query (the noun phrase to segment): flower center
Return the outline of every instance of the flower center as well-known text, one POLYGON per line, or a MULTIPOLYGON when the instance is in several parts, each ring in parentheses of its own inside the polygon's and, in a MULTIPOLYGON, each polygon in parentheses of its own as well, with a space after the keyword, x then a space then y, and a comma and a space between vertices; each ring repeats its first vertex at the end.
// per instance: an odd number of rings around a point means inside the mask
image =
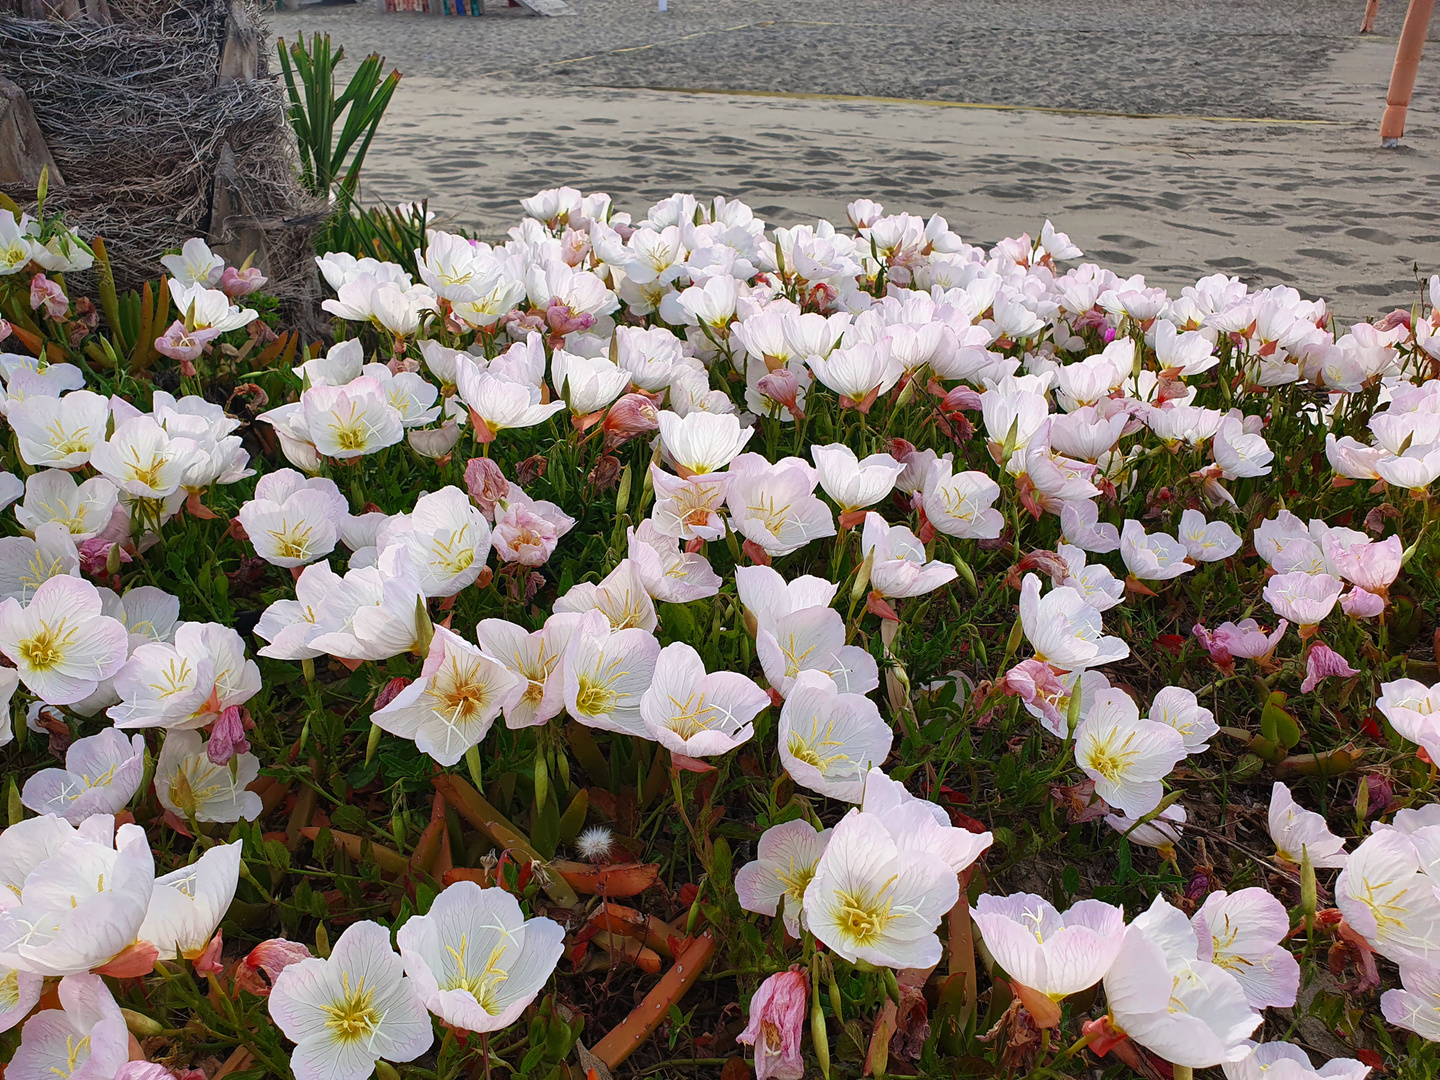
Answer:
POLYGON ((343 972, 342 977, 343 996, 332 1004, 320 1006, 329 1017, 324 1024, 333 1032, 336 1040, 342 1043, 352 1043, 377 1031, 383 1015, 374 1003, 374 991, 365 988, 363 977, 354 990, 350 990, 348 972, 343 972))
POLYGON ((891 918, 889 901, 881 902, 878 897, 865 897, 855 893, 842 892, 836 895, 839 902, 837 921, 842 931, 858 945, 866 946, 881 935, 891 918))
POLYGON ((20 642, 18 651, 30 669, 36 671, 49 671, 63 662, 66 648, 75 638, 75 630, 67 630, 63 619, 56 628, 52 628, 46 623, 42 623, 39 631, 33 636, 20 642))

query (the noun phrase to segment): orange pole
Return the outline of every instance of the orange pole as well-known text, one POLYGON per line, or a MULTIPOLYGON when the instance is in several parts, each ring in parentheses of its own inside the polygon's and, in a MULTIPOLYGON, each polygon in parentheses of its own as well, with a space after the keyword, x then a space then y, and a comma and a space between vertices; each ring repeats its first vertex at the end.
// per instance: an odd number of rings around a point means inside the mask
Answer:
POLYGON ((1374 23, 1378 14, 1379 4, 1379 0, 1367 0, 1367 3, 1360 33, 1365 34, 1374 32, 1374 23))
POLYGON ((1410 0, 1397 51, 1387 97, 1387 107, 1383 116, 1380 131, 1382 146, 1395 147, 1403 135, 1406 115, 1411 98, 1430 18, 1435 0, 1410 0))

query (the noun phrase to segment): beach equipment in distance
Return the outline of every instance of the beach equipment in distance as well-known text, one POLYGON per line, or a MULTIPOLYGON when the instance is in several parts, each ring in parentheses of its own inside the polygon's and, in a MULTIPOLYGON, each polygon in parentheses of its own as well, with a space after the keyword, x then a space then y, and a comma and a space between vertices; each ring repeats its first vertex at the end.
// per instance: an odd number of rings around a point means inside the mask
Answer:
POLYGON ((1405 121, 1435 0, 1410 0, 1398 47, 1387 96, 1387 106, 1382 119, 1380 131, 1382 147, 1391 148, 1397 147, 1404 132, 1405 121))

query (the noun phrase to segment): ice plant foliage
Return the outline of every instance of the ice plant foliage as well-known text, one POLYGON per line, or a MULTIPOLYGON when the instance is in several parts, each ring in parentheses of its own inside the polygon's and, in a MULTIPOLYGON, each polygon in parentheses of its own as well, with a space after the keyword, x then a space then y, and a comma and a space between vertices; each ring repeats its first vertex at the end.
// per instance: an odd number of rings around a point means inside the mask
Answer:
POLYGON ((43 208, 0 217, 0 489, 0 742, 8 817, 0 838, 0 1061, 17 1080, 195 1080, 197 1070, 322 1080, 570 1076, 625 1060, 647 1073, 746 1054, 759 1078, 824 1074, 1084 1077, 1117 1058, 1146 1077, 1221 1066, 1229 1079, 1435 1075, 1440 1037, 1440 681, 1430 643, 1440 603, 1440 277, 1411 309, 1343 327, 1323 301, 1217 274, 1175 290, 1097 267, 1054 225, 983 248, 948 225, 857 199, 843 223, 770 227, 742 202, 677 194, 635 215, 600 194, 555 187, 522 202, 524 218, 496 244, 435 228, 416 207, 395 209, 385 241, 315 259, 324 316, 292 333, 258 269, 194 239, 161 259, 165 284, 117 297, 106 255, 43 208), (95 264, 99 296, 75 291, 95 264))

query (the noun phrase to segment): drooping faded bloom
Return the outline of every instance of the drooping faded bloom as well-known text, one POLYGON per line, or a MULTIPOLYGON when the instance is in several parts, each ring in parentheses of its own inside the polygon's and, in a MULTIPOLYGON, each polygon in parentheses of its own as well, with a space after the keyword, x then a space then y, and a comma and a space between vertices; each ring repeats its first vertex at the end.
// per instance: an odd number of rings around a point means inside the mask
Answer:
POLYGON ((700 654, 687 643, 675 642, 661 649, 656 659, 654 678, 640 700, 640 715, 650 737, 676 754, 696 758, 725 753, 747 741, 753 734, 752 719, 771 703, 768 695, 746 675, 731 671, 706 672, 700 654))
POLYGON ((1199 959, 1212 962, 1230 972, 1240 984, 1251 1006, 1258 1010, 1271 1006, 1289 1009, 1295 1004, 1300 978, 1299 964, 1283 943, 1290 931, 1289 916, 1281 902, 1264 889, 1251 887, 1229 894, 1222 891, 1211 892, 1191 921, 1199 942, 1199 959))
POLYGON ((783 912, 786 932, 799 939, 805 890, 814 874, 815 867, 829 840, 832 829, 818 830, 802 818, 768 828, 758 841, 755 860, 742 866, 736 874, 735 887, 740 906, 745 910, 772 917, 783 912))
POLYGON ((898 844, 879 816, 853 809, 835 828, 805 893, 804 907, 807 924, 818 940, 852 963, 860 959, 875 965, 896 968, 928 968, 940 960, 941 948, 934 930, 958 897, 958 878, 949 865, 925 851, 907 850, 898 844))
POLYGON ((802 1080, 805 1070, 801 1050, 801 1042, 809 1004, 809 980, 802 971, 788 970, 766 978, 750 1000, 748 1025, 736 1040, 754 1047, 756 1080, 802 1080))
POLYGON ((495 1032, 512 1025, 546 984, 564 948, 564 928, 549 918, 526 919, 513 895, 501 888, 482 888, 473 882, 461 881, 447 886, 435 899, 427 915, 410 917, 398 933, 398 944, 407 974, 424 1005, 444 1022, 463 1032, 495 1032))
POLYGON ((446 767, 455 765, 469 748, 481 742, 520 680, 507 666, 443 627, 435 627, 430 649, 420 675, 382 708, 372 713, 371 721, 387 732, 415 741, 418 748, 446 767))
POLYGON ((408 1062, 428 1050, 433 1041, 432 1025, 415 983, 404 975, 404 963, 391 947, 389 931, 371 920, 352 923, 337 940, 329 959, 309 958, 285 967, 276 979, 268 1000, 269 1014, 286 1037, 297 1043, 290 1065, 298 1080, 364 1080, 373 1073, 377 1059, 408 1062))
POLYGON ((888 756, 893 740, 893 732, 880 716, 877 706, 865 695, 840 692, 830 675, 809 669, 797 674, 781 711, 777 736, 782 764, 798 785, 828 796, 858 803, 864 798, 865 776, 872 765, 881 765, 888 756))

